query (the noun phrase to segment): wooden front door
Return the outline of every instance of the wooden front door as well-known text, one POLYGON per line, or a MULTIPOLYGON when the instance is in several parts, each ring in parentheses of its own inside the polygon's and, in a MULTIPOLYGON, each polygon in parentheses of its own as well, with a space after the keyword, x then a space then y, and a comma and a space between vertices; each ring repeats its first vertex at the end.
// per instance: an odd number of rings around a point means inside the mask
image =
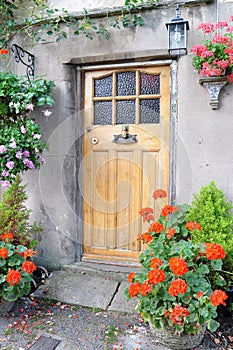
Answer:
POLYGON ((148 67, 85 72, 84 138, 83 142, 83 260, 125 264, 134 263, 142 249, 141 244, 137 239, 138 234, 146 231, 147 226, 143 225, 139 212, 142 207, 154 207, 155 216, 159 209, 153 199, 152 194, 154 190, 160 188, 168 190, 169 168, 170 92, 170 66, 165 66, 148 67))

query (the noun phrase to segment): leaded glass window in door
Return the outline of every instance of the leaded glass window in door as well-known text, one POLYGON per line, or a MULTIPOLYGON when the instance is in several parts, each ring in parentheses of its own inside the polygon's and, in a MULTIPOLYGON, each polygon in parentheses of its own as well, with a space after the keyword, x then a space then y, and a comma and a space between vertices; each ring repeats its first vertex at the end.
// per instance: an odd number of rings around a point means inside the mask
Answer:
POLYGON ((156 124, 160 123, 161 103, 161 77, 159 72, 151 74, 142 69, 124 69, 126 70, 112 71, 102 75, 93 77, 93 93, 92 97, 93 113, 93 121, 94 125, 136 124, 156 124))

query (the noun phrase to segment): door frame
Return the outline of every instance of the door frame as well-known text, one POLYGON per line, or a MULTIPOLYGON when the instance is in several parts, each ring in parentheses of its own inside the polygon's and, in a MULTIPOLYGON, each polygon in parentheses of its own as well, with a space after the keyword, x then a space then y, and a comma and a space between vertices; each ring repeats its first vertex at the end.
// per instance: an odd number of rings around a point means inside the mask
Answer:
POLYGON ((170 145, 169 168, 169 184, 168 203, 173 204, 176 200, 176 183, 177 161, 178 124, 178 108, 177 101, 178 95, 177 84, 178 64, 177 60, 157 60, 153 61, 150 61, 126 63, 120 63, 104 64, 103 62, 97 65, 84 65, 76 67, 76 111, 78 127, 80 131, 79 135, 81 135, 76 142, 76 169, 77 179, 76 210, 77 216, 76 251, 75 261, 77 262, 81 261, 82 255, 82 248, 83 236, 82 238, 83 229, 82 214, 83 210, 82 187, 82 156, 83 152, 82 145, 83 141, 82 136, 84 132, 83 127, 84 88, 84 72, 92 70, 138 67, 143 67, 163 65, 170 65, 170 145))

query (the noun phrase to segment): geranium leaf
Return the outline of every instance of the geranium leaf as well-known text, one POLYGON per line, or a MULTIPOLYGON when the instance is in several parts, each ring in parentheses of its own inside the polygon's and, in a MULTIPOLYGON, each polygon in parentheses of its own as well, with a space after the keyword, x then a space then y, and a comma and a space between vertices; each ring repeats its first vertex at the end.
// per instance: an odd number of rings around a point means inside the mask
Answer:
POLYGON ((211 321, 210 319, 207 323, 207 327, 211 332, 215 332, 218 328, 219 327, 219 323, 216 321, 211 319, 211 321))
POLYGON ((211 260, 211 265, 213 269, 217 270, 221 270, 222 268, 222 260, 211 260))

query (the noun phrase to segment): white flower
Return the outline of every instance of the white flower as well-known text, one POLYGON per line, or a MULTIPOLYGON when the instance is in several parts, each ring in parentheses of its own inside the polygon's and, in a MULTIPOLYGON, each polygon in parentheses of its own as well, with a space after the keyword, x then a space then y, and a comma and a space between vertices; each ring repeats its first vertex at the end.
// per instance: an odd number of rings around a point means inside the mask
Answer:
POLYGON ((48 110, 44 110, 46 111, 43 111, 44 116, 47 118, 49 118, 52 114, 52 112, 48 110))
POLYGON ((32 112, 34 108, 34 105, 32 104, 28 104, 25 106, 25 110, 30 111, 28 112, 32 112))
POLYGON ((20 129, 21 131, 21 133, 25 134, 26 132, 26 130, 24 126, 22 125, 20 129))
POLYGON ((6 152, 6 148, 5 145, 0 145, 0 153, 2 153, 6 152))
POLYGON ((16 112, 17 115, 19 113, 21 109, 20 106, 21 106, 19 102, 18 103, 14 103, 10 102, 9 106, 14 108, 16 112))
POLYGON ((34 134, 33 137, 35 139, 40 139, 41 137, 41 135, 39 134, 34 134))
POLYGON ((9 145, 9 147, 14 149, 14 148, 18 147, 17 146, 15 141, 12 137, 11 142, 9 145))

